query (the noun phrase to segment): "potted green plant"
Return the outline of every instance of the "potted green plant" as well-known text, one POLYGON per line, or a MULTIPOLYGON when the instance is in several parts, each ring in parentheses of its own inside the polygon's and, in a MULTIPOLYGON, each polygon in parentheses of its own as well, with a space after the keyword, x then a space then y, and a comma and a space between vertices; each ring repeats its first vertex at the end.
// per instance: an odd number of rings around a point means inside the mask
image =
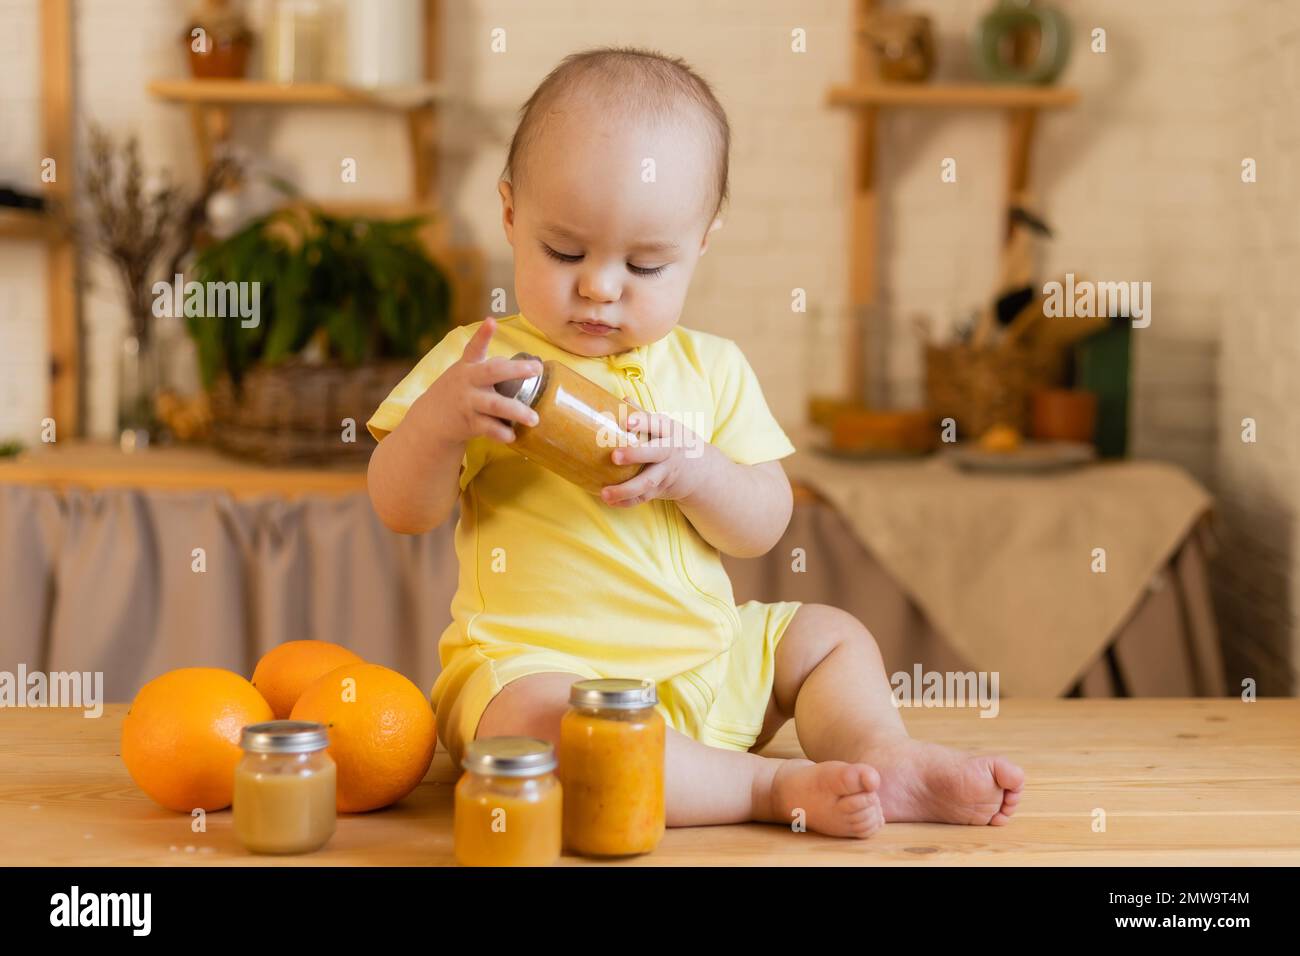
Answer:
POLYGON ((186 313, 187 329, 195 342, 200 374, 211 400, 214 442, 226 450, 268 461, 316 460, 365 455, 373 445, 363 423, 420 356, 444 336, 451 326, 451 289, 447 275, 429 255, 418 236, 424 217, 390 220, 329 214, 317 207, 299 204, 259 217, 229 237, 202 250, 191 272, 201 288, 243 283, 242 290, 256 289, 257 318, 186 313))

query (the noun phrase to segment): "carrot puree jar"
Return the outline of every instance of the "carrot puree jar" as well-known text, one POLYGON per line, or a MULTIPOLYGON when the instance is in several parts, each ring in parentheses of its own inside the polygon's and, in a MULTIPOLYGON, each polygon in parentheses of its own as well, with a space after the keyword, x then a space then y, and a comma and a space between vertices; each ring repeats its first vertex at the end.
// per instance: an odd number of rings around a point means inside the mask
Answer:
POLYGON ((664 763, 665 755, 665 721, 656 709, 657 695, 655 684, 647 680, 599 679, 577 681, 571 686, 570 707, 562 719, 560 741, 560 777, 564 790, 564 834, 566 846, 580 855, 613 856, 649 853, 657 846, 665 831, 664 763))
POLYGON ((454 853, 459 863, 468 866, 544 866, 556 862, 562 849, 562 789, 554 773, 556 762, 554 748, 549 742, 529 737, 503 736, 473 740, 467 744, 462 762, 465 772, 456 786, 454 812, 454 853))
POLYGON ((279 720, 244 726, 241 736, 242 757, 235 770, 232 801, 233 829, 242 846, 255 853, 290 854, 311 852, 324 846, 334 833, 336 824, 336 766, 326 749, 330 743, 325 725, 306 721, 279 720))
MULTIPOLYGON (((637 409, 559 361, 542 361, 542 372, 538 375, 498 382, 495 387, 500 394, 520 401, 534 410, 540 419, 534 427, 511 421, 517 437, 511 446, 527 459, 534 461, 594 495, 598 495, 604 486, 620 484, 634 477, 645 463, 615 464, 610 456, 615 447, 636 444, 640 439, 626 428, 627 416, 637 409)), ((511 358, 540 360, 539 356, 519 351, 511 358)))

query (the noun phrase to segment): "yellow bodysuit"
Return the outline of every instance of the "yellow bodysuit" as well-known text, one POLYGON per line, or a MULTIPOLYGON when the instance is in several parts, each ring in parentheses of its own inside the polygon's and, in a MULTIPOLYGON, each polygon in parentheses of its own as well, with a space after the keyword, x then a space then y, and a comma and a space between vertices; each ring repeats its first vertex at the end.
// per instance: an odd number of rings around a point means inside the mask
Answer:
MULTIPOLYGON (((671 727, 703 743, 727 749, 748 750, 760 731, 773 681, 776 646, 800 602, 748 603, 737 606, 718 551, 697 532, 675 502, 658 499, 630 507, 614 508, 493 439, 477 436, 467 443, 460 476, 460 514, 454 535, 460 575, 451 608, 453 618, 438 642, 442 669, 431 691, 439 735, 458 765, 488 703, 509 681, 534 673, 560 671, 582 678, 617 677, 652 679, 657 683, 660 712, 671 727)), ((555 359, 646 411, 666 413, 743 465, 783 458, 796 450, 768 408, 755 374, 735 342, 678 326, 660 340, 611 356, 587 358, 557 347, 520 313, 499 321, 488 350, 490 356, 529 352, 545 360, 555 359)), ((392 391, 366 425, 379 441, 398 426, 409 406, 459 357, 481 322, 453 328, 392 391)))

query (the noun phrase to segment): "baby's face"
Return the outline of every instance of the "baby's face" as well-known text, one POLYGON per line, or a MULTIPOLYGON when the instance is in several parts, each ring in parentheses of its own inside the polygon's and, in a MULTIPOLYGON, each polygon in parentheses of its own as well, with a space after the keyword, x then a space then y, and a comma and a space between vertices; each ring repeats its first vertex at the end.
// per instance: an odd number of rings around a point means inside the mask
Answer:
POLYGON ((520 311, 557 346, 588 358, 610 355, 661 339, 678 323, 693 271, 720 219, 709 219, 714 193, 714 160, 704 133, 693 130, 651 129, 624 123, 616 128, 596 111, 576 109, 557 115, 530 154, 519 194, 507 183, 500 183, 505 233, 514 251, 516 293, 520 311), (604 323, 612 330, 604 332, 582 327, 583 321, 604 323))

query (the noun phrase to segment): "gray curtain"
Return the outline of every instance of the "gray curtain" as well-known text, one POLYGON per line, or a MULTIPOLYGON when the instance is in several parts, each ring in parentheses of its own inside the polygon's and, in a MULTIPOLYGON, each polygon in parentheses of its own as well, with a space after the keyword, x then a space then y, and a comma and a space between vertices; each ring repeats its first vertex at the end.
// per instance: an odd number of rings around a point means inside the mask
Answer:
MULTIPOLYGON (((312 638, 347 645, 367 659, 400 670, 427 691, 438 672, 437 640, 446 625, 458 573, 452 543, 454 520, 418 538, 393 534, 378 522, 365 495, 235 499, 224 493, 121 490, 61 491, 38 486, 0 485, 0 670, 102 671, 108 701, 129 700, 144 682, 170 669, 189 666, 223 667, 248 675, 262 653, 282 641, 312 638)), ((795 600, 833 604, 854 613, 874 632, 891 672, 921 663, 926 670, 996 670, 996 662, 960 660, 871 556, 832 507, 820 502, 800 502, 784 541, 761 559, 725 559, 738 600, 795 600), (788 559, 793 542, 806 549, 815 574, 793 572, 788 559)), ((1161 579, 1168 585, 1148 593, 1102 659, 1081 662, 1075 691, 1087 694, 1223 694, 1223 679, 1205 579, 1203 546, 1195 533, 1176 553, 1161 579)))

